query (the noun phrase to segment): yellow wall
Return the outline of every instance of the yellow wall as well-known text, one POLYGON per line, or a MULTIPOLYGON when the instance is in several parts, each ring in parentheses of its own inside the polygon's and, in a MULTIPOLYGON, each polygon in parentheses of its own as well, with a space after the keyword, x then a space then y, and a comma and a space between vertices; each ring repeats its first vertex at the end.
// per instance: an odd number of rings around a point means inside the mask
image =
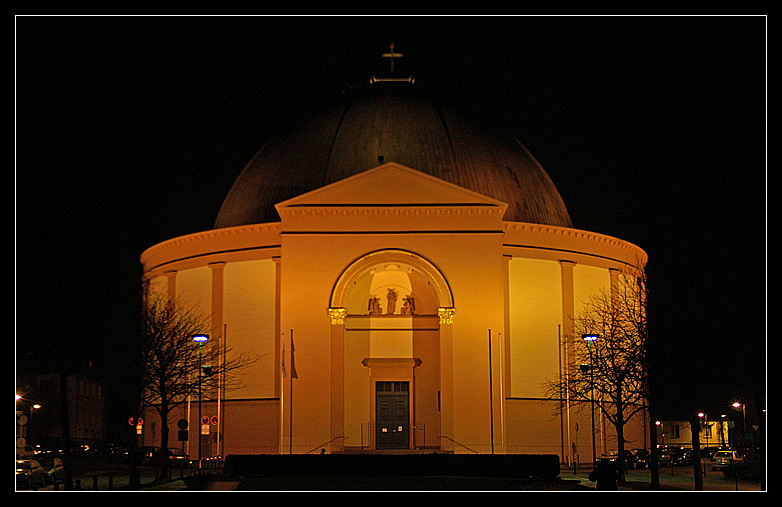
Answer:
POLYGON ((560 329, 563 314, 562 309, 561 270, 559 263, 555 261, 534 259, 514 258, 509 263, 510 351, 511 383, 510 397, 540 398, 545 395, 542 385, 545 379, 557 380, 559 372, 559 349, 560 329))
MULTIPOLYGON (((368 447, 371 440, 370 430, 371 398, 370 374, 371 370, 362 364, 363 359, 370 357, 370 333, 365 326, 359 325, 360 329, 346 330, 344 338, 344 372, 345 398, 344 435, 348 437, 343 444, 349 447, 368 447)), ((367 321, 363 317, 361 321, 367 321)))
POLYGON ((277 337, 276 330, 276 263, 270 259, 228 263, 225 268, 224 281, 224 319, 228 346, 235 354, 248 353, 257 356, 257 361, 251 366, 243 370, 237 379, 244 383, 245 387, 226 393, 226 398, 271 398, 275 396, 275 377, 278 373, 275 350, 277 337))
POLYGON ((599 294, 601 290, 608 290, 610 286, 610 273, 608 269, 580 264, 577 264, 574 269, 574 295, 575 311, 577 316, 584 311, 584 306, 589 300, 590 296, 599 294))
MULTIPOLYGON (((179 302, 184 309, 191 309, 198 308, 204 318, 208 320, 211 314, 212 306, 212 271, 209 267, 206 266, 197 268, 185 270, 176 273, 176 295, 179 302)), ((204 330, 208 333, 213 334, 214 330, 204 330)))

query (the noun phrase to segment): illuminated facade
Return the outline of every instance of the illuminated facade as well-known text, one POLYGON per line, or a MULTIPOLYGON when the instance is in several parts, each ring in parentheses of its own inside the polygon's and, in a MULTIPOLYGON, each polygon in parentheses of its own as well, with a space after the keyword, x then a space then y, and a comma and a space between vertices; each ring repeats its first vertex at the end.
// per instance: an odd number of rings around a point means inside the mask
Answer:
MULTIPOLYGON (((564 367, 571 320, 589 295, 612 285, 628 267, 645 261, 644 251, 622 240, 574 228, 555 186, 534 158, 516 140, 490 132, 444 108, 409 93, 377 93, 373 91, 350 98, 345 104, 265 146, 242 172, 224 203, 214 229, 170 240, 151 247, 141 257, 145 276, 155 289, 202 308, 212 321, 210 345, 255 353, 261 358, 241 375, 246 388, 215 395, 202 405, 205 415, 218 418, 203 441, 205 455, 406 449, 451 452, 558 454, 564 463, 591 460, 590 414, 573 411, 556 415, 552 401, 546 401, 543 382, 558 378, 564 367)), ((643 447, 647 439, 640 416, 624 430, 631 447, 643 447)), ((610 426, 598 422, 598 454, 615 448, 610 426)), ((147 423, 143 443, 155 446, 160 432, 147 423)), ((199 427, 191 406, 190 428, 199 427)), ((176 435, 177 414, 171 421, 171 435, 176 435)))

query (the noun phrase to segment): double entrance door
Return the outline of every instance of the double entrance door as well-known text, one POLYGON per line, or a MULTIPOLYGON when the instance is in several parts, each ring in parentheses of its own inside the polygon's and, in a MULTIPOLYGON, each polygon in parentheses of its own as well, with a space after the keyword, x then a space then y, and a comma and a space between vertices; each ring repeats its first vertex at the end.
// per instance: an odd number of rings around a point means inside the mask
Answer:
POLYGON ((377 381, 376 386, 376 449, 410 449, 410 386, 408 381, 377 381))

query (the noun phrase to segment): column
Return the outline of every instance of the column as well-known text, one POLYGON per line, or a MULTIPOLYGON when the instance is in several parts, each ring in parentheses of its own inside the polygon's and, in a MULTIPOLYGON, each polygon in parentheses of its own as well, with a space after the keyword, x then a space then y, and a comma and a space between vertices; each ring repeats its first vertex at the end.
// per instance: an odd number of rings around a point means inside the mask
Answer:
POLYGON ((441 423, 440 434, 447 438, 442 438, 440 442, 442 451, 454 451, 454 445, 453 440, 454 434, 453 363, 453 326, 454 308, 438 308, 440 335, 440 414, 441 423))
POLYGON ((344 308, 328 308, 328 314, 330 321, 330 346, 331 366, 330 370, 331 382, 330 421, 330 436, 332 452, 344 450, 345 437, 344 388, 344 357, 345 321, 348 311, 344 308))

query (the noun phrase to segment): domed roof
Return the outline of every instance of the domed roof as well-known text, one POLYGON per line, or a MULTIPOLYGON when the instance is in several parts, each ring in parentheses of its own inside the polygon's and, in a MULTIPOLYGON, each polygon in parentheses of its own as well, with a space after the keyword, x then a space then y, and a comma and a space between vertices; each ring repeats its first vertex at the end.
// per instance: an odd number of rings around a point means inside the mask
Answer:
POLYGON ((521 143, 509 134, 491 131, 448 108, 414 93, 389 91, 374 85, 371 92, 351 94, 343 104, 315 118, 287 134, 267 143, 244 168, 225 199, 215 223, 215 228, 279 221, 275 204, 373 168, 386 162, 395 162, 508 204, 504 220, 573 227, 568 212, 555 186, 545 171, 521 143))

